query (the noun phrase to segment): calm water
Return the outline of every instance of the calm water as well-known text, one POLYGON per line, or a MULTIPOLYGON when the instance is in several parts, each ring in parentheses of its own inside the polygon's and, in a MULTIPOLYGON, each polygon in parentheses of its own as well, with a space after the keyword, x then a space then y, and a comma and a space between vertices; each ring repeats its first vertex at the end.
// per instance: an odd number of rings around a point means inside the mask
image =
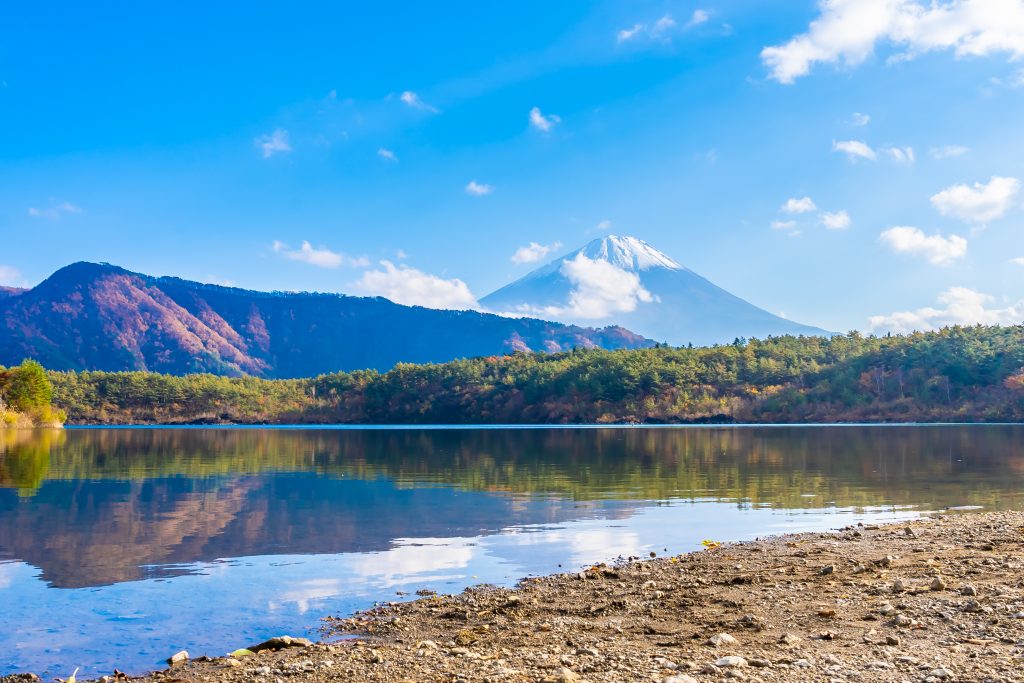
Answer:
POLYGON ((1017 426, 942 426, 934 427, 838 427, 530 429, 104 429, 57 432, 0 432, 0 674, 24 670, 61 677, 81 666, 80 677, 153 668, 175 651, 215 655, 282 633, 315 636, 320 616, 349 612, 423 588, 449 593, 480 582, 508 584, 523 576, 573 568, 622 555, 688 551, 699 547, 702 539, 735 540, 788 530, 834 528, 859 520, 887 521, 950 507, 1020 508, 1024 479, 1024 428, 1017 426))

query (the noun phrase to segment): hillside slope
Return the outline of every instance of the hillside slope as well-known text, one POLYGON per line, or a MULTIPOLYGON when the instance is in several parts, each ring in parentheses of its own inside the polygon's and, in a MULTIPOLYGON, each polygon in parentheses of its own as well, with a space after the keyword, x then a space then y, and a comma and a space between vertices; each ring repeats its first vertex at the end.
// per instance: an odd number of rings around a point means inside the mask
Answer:
POLYGON ((197 283, 175 278, 147 276, 106 264, 78 263, 62 268, 32 290, 0 299, 0 364, 13 364, 31 356, 53 370, 147 370, 175 374, 195 372, 285 378, 367 368, 386 370, 399 362, 442 362, 456 358, 504 353, 516 350, 555 351, 577 347, 634 348, 649 346, 649 341, 622 328, 586 329, 533 319, 515 319, 469 311, 445 311, 397 305, 385 299, 309 293, 266 293, 197 283))

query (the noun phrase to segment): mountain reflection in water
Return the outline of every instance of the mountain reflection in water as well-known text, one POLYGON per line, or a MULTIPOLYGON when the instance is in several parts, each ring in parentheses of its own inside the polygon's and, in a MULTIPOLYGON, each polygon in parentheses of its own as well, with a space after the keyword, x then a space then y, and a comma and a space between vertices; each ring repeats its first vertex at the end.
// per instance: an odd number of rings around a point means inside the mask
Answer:
POLYGON ((0 635, 0 672, 96 655, 88 642, 114 623, 125 641, 109 654, 110 662, 147 669, 165 649, 238 645, 237 634, 289 627, 311 609, 354 609, 416 584, 466 585, 481 580, 509 581, 527 572, 550 571, 666 546, 675 552, 691 549, 703 538, 741 538, 776 530, 820 527, 852 520, 858 512, 930 510, 953 506, 1020 507, 1024 481, 1024 428, 1017 426, 896 426, 890 427, 611 428, 591 429, 74 429, 63 431, 0 431, 0 612, 35 615, 39 623, 0 635), (198 602, 167 615, 165 602, 179 599, 185 589, 198 602), (37 631, 49 634, 47 647, 25 645, 37 631), (61 622, 68 609, 81 609, 79 624, 61 622), (145 649, 123 633, 150 639, 145 649), (206 640, 182 642, 202 630, 206 640), (251 590, 252 606, 236 593, 251 590))

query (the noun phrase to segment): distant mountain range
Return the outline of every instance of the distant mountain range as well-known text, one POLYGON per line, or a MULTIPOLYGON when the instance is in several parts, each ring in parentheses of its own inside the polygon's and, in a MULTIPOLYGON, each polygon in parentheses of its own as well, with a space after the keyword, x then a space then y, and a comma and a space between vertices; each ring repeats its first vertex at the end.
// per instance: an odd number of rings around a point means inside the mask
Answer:
POLYGON ((529 315, 578 324, 615 323, 657 341, 674 345, 728 343, 739 337, 763 338, 770 335, 827 335, 826 330, 797 323, 768 312, 726 291, 639 239, 612 235, 594 240, 576 251, 557 259, 483 298, 481 302, 488 310, 529 315))
POLYGON ((449 311, 399 305, 385 299, 310 293, 266 293, 134 273, 115 266, 83 262, 64 267, 31 290, 3 289, 0 294, 0 364, 12 365, 29 356, 56 370, 146 370, 178 374, 194 372, 286 378, 312 376, 328 372, 369 368, 387 370, 399 362, 442 362, 457 358, 507 353, 516 350, 558 351, 575 347, 632 348, 651 346, 652 342, 621 327, 592 328, 554 323, 532 318, 512 318, 470 311, 449 311))

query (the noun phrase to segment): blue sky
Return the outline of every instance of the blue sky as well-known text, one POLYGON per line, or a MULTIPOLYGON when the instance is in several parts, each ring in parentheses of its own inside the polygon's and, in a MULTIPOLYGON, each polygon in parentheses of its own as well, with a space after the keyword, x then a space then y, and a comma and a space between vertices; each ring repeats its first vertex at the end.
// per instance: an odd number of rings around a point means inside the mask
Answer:
POLYGON ((5 134, 0 163, 0 284, 33 285, 72 260, 108 261, 134 270, 262 289, 387 293, 432 305, 467 305, 545 261, 606 233, 636 235, 735 294, 791 319, 832 329, 902 329, 954 322, 1010 322, 1024 318, 1024 190, 1024 0, 853 0, 803 1, 708 0, 699 2, 376 3, 372 5, 247 3, 244 10, 197 3, 37 3, 6 8, 0 27, 0 125, 5 134))

